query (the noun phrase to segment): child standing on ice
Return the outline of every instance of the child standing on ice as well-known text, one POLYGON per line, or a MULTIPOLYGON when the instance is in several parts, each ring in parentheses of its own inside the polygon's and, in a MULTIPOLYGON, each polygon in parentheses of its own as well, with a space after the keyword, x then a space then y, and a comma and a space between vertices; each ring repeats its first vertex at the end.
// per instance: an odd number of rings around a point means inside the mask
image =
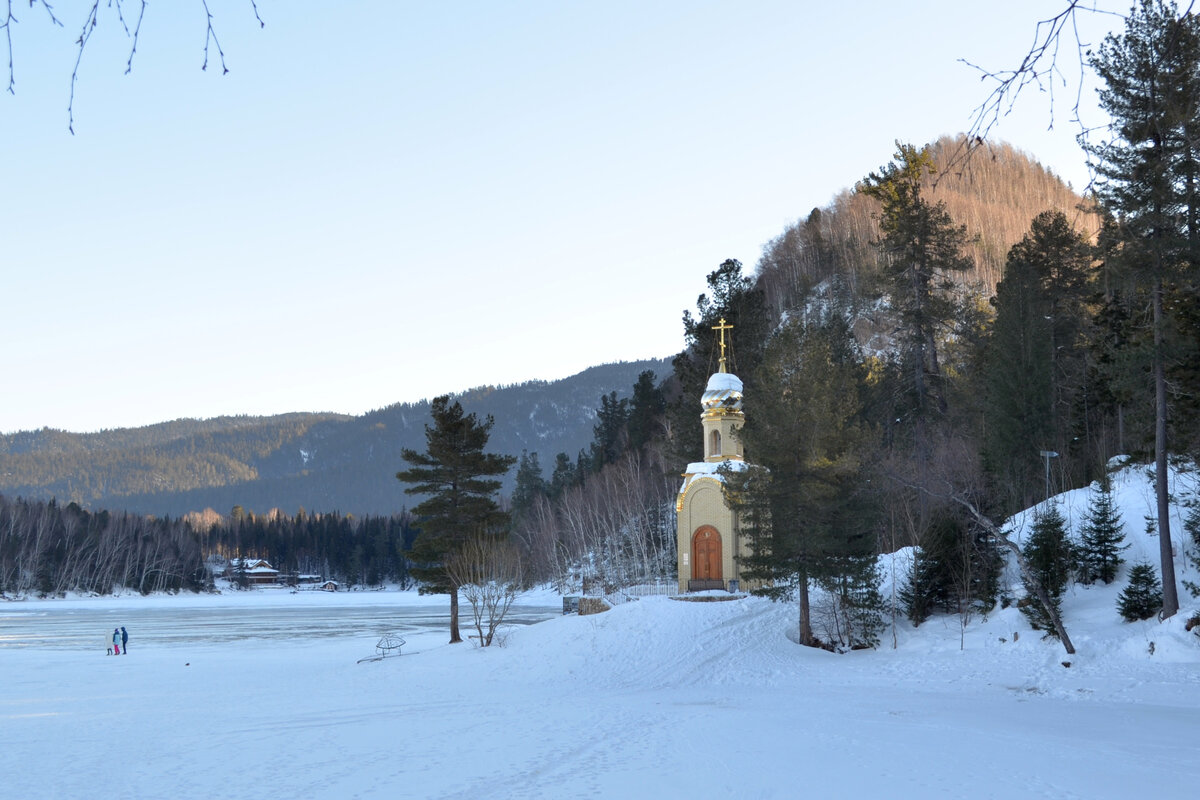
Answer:
POLYGON ((113 647, 115 655, 120 655, 121 637, 119 629, 114 629, 112 637, 113 647))

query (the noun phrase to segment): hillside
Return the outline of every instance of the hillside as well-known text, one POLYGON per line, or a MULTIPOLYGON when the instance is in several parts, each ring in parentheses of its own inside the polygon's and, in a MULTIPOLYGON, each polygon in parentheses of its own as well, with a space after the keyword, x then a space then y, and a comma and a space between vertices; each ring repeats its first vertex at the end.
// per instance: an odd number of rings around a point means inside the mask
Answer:
MULTIPOLYGON (((46 429, 0 436, 0 494, 78 502, 83 506, 173 516, 210 507, 226 514, 235 504, 261 513, 277 507, 290 514, 300 509, 361 514, 389 514, 413 503, 394 476, 402 466, 401 448, 424 449, 424 425, 429 421, 429 402, 390 405, 357 417, 327 414, 291 414, 268 417, 225 417, 208 420, 180 420, 147 427, 78 434, 46 429)), ((538 453, 545 469, 559 451, 573 455, 590 444, 599 397, 613 391, 627 397, 640 371, 653 370, 660 379, 670 370, 669 361, 651 360, 597 366, 556 382, 536 381, 504 387, 479 387, 455 395, 467 411, 496 419, 489 450, 518 456, 524 450, 538 453)))
MULTIPOLYGON (((962 283, 992 294, 999 279, 1010 247, 1028 233, 1033 218, 1043 210, 1061 209, 1077 230, 1093 236, 1099 229, 1099 216, 1083 209, 1084 198, 1029 154, 1005 144, 984 144, 967 151, 962 137, 944 137, 928 147, 938 171, 925 178, 927 197, 944 204, 954 223, 965 226, 972 243, 968 251, 975 268, 961 277, 962 283)), ((874 244, 879 238, 879 202, 850 188, 839 193, 826 207, 814 209, 766 245, 756 270, 770 306, 778 314, 801 307, 814 287, 835 275, 856 298, 872 295, 880 257, 874 244)), ((879 165, 863 164, 863 176, 879 165)))

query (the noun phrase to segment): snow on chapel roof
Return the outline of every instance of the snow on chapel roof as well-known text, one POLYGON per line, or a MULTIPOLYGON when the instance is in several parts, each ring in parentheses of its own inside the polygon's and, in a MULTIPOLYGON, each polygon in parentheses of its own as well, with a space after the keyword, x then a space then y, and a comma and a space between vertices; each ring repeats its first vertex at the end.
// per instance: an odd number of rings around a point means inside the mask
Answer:
POLYGON ((743 387, 742 381, 736 376, 730 373, 720 372, 713 374, 710 378, 701 399, 701 404, 707 413, 712 412, 741 412, 743 397, 742 391, 743 387))
POLYGON ((723 372, 718 372, 711 375, 706 386, 706 392, 727 391, 735 391, 741 393, 743 390, 743 383, 737 376, 731 373, 723 372))

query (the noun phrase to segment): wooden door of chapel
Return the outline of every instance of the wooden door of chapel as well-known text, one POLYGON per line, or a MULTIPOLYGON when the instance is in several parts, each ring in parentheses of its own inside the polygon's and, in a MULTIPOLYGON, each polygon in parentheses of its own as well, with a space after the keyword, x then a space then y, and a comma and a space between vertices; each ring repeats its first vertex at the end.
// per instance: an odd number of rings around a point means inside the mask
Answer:
POLYGON ((693 580, 710 580, 719 581, 723 579, 722 570, 722 562, 721 541, 719 533, 710 526, 703 526, 697 530, 693 537, 692 553, 693 557, 693 580))

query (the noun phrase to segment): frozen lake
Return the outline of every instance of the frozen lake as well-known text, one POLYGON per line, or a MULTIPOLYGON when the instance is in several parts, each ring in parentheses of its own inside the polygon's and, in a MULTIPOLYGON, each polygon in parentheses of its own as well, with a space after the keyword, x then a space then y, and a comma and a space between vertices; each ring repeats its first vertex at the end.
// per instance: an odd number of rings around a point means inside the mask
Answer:
MULTIPOLYGON (((448 633, 449 601, 445 596, 420 597, 406 592, 350 593, 336 594, 309 592, 293 594, 269 591, 238 593, 198 603, 197 598, 184 596, 137 602, 143 598, 98 598, 75 601, 12 602, 0 604, 0 649, 29 648, 57 650, 106 649, 114 628, 124 626, 131 636, 131 652, 148 647, 278 640, 300 641, 345 638, 367 639, 391 632, 407 637, 424 633, 448 633)), ((561 605, 514 605, 504 620, 508 625, 527 625, 561 615, 561 605)), ((469 604, 460 605, 460 623, 464 637, 473 630, 469 604)))

